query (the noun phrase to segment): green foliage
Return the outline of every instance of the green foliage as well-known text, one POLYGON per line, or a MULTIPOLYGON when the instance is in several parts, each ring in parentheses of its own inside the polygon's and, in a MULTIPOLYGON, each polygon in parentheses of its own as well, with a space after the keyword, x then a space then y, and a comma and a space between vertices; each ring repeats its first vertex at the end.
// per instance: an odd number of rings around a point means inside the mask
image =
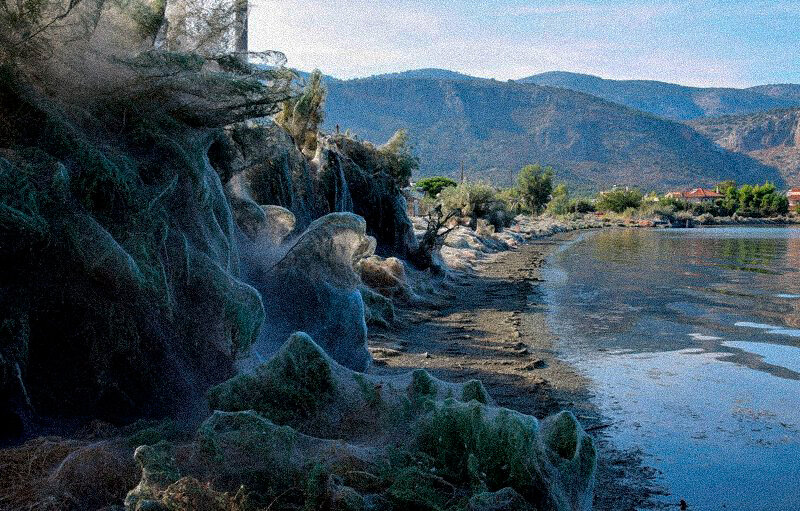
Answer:
POLYGON ((684 211, 689 210, 691 206, 686 200, 675 197, 669 197, 665 196, 660 198, 658 203, 661 208, 669 209, 673 212, 684 211))
POLYGON ((411 467, 405 469, 396 476, 387 493, 398 509, 413 511, 443 511, 450 508, 453 499, 454 487, 436 475, 424 471, 417 467, 411 467))
POLYGON ((560 216, 565 215, 571 212, 570 208, 571 202, 568 187, 562 183, 555 187, 552 193, 552 197, 547 206, 546 212, 551 215, 556 216, 560 216))
POLYGON ((449 178, 441 176, 435 176, 433 177, 425 178, 418 181, 416 184, 417 190, 424 192, 427 197, 436 198, 444 188, 457 186, 457 182, 449 178))
POLYGON ((539 455, 535 439, 536 425, 526 417, 504 409, 490 419, 484 406, 478 403, 462 404, 448 399, 421 423, 416 443, 421 452, 431 458, 438 474, 449 480, 477 482, 492 491, 510 486, 528 498, 536 494, 538 481, 534 469, 539 455))
POLYGON ((497 202, 496 191, 493 187, 487 184, 474 182, 465 182, 453 187, 448 187, 442 190, 439 196, 440 203, 446 211, 457 211, 460 215, 465 217, 482 218, 487 216, 497 202))
POLYGON ((642 202, 643 196, 639 190, 624 188, 616 188, 608 191, 602 192, 598 195, 596 206, 600 211, 611 211, 617 213, 621 213, 630 208, 638 209, 642 202))
POLYGON ((467 181, 454 186, 448 186, 441 191, 438 197, 438 203, 443 211, 454 214, 458 216, 470 218, 470 224, 473 229, 476 225, 479 218, 485 219, 498 230, 508 226, 513 219, 514 213, 509 209, 508 204, 494 187, 484 183, 467 181))
POLYGON ((186 440, 189 435, 180 428, 178 423, 171 419, 166 419, 161 421, 154 421, 140 420, 124 428, 122 432, 127 438, 127 445, 132 448, 144 445, 152 445, 162 442, 174 442, 186 440))
POLYGON ((570 200, 569 205, 569 213, 582 214, 594 212, 596 210, 595 205, 591 200, 584 198, 578 198, 570 200))
POLYGON ((300 94, 283 102, 281 110, 275 117, 275 121, 287 130, 294 139, 298 147, 307 154, 316 151, 317 135, 324 118, 324 104, 327 93, 326 89, 322 82, 322 73, 318 70, 314 70, 303 90, 300 94))
POLYGON ((412 374, 412 382, 409 388, 410 398, 414 401, 427 398, 436 398, 437 390, 435 383, 427 371, 423 369, 415 369, 412 374))
POLYGON ((503 203, 506 210, 515 214, 519 214, 525 211, 525 204, 524 199, 518 187, 512 186, 498 191, 496 198, 503 203))
POLYGON ((737 188, 734 183, 724 189, 724 198, 716 201, 713 208, 694 208, 695 214, 710 213, 716 216, 737 214, 741 216, 752 217, 769 217, 787 214, 789 209, 788 200, 784 194, 779 192, 772 183, 767 182, 761 185, 752 185, 746 184, 737 188))
POLYGON ((213 409, 225 411, 237 411, 256 410, 278 424, 283 424, 307 417, 335 394, 335 384, 329 362, 319 347, 306 334, 298 333, 291 336, 289 340, 273 358, 258 368, 253 375, 241 374, 210 389, 208 395, 210 405, 213 409))
POLYGON ((733 189, 737 189, 739 184, 734 180, 726 180, 717 184, 715 190, 719 193, 724 195, 727 194, 728 190, 733 189))
POLYGON ((154 38, 157 34, 164 20, 164 15, 166 4, 166 0, 154 0, 150 2, 146 0, 132 0, 129 7, 132 18, 136 24, 142 37, 149 38, 154 38))
POLYGON ((521 169, 517 179, 517 187, 527 209, 533 213, 538 214, 542 211, 548 202, 552 191, 552 181, 554 174, 554 170, 550 167, 543 167, 537 163, 536 165, 527 165, 521 169))
POLYGON ((357 384, 368 406, 372 408, 379 407, 382 401, 380 393, 376 386, 360 373, 353 373, 353 377, 357 384))
POLYGON ((419 159, 414 153, 414 149, 410 141, 408 133, 405 129, 400 129, 392 136, 388 142, 379 148, 379 152, 385 157, 387 164, 386 172, 391 176, 399 187, 404 187, 408 185, 412 175, 419 167, 419 159))
POLYGON ((470 380, 464 384, 462 395, 462 401, 467 402, 474 400, 483 404, 488 404, 488 395, 482 383, 478 380, 470 380))

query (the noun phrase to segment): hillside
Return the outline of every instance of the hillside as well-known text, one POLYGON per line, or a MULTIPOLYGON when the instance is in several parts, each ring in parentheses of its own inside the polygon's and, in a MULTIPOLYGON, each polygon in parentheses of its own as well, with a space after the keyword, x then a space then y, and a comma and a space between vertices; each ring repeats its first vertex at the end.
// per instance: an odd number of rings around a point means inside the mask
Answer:
POLYGON ((793 185, 800 183, 800 108, 795 108, 741 116, 730 116, 692 121, 691 125, 697 130, 717 142, 721 147, 748 155, 766 164, 778 168, 786 182, 793 185))
POLYGON ((468 80, 448 80, 375 77, 366 79, 328 82, 329 94, 326 107, 329 130, 337 124, 366 139, 387 140, 396 129, 408 128, 421 159, 420 173, 424 175, 440 174, 457 175, 462 161, 469 174, 500 184, 508 184, 511 174, 526 164, 538 162, 554 166, 560 177, 582 188, 600 188, 618 184, 663 189, 675 187, 711 184, 731 177, 743 181, 782 180, 776 171, 745 156, 723 150, 688 126, 649 115, 578 92, 520 83, 478 79, 468 80))
POLYGON ((771 84, 767 85, 763 85, 754 87, 750 89, 771 97, 780 98, 800 102, 800 84, 771 84))
POLYGON ((800 85, 767 85, 747 89, 725 88, 697 88, 655 81, 637 80, 611 80, 589 75, 556 71, 536 75, 519 80, 521 82, 562 88, 587 93, 604 99, 663 117, 680 120, 727 115, 745 114, 800 105, 800 85))

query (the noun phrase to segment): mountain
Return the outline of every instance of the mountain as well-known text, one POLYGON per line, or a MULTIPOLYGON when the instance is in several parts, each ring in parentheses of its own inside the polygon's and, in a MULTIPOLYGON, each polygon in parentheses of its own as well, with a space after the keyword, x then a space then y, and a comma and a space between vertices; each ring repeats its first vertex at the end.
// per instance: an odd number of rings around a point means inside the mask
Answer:
POLYGON ((385 79, 430 79, 439 80, 443 79, 450 80, 470 80, 481 79, 472 76, 457 72, 444 69, 432 68, 423 68, 401 72, 376 75, 370 78, 385 79))
POLYGON ((600 189, 616 184, 658 189, 710 185, 723 179, 734 178, 744 182, 771 180, 782 182, 778 171, 746 156, 725 150, 687 125, 664 119, 578 92, 529 84, 481 79, 455 80, 420 78, 383 77, 327 82, 329 92, 326 104, 326 130, 338 125, 372 141, 385 141, 398 129, 407 127, 421 159, 420 175, 458 175, 461 162, 471 175, 499 184, 509 184, 512 174, 526 164, 538 162, 556 167, 559 178, 581 188, 600 189))
POLYGON ((766 164, 778 168, 787 184, 800 186, 800 108, 796 108, 739 116, 728 116, 717 118, 695 120, 690 123, 698 132, 703 133, 722 147, 729 150, 745 154, 766 164))
POLYGON ((612 80, 590 75, 557 71, 539 74, 518 80, 520 82, 562 88, 586 93, 639 110, 670 119, 687 120, 704 117, 752 113, 774 109, 800 106, 800 85, 766 85, 747 89, 725 88, 696 88, 656 81, 634 80, 612 80))
POLYGON ((770 85, 755 86, 750 89, 758 92, 767 96, 794 101, 800 101, 800 84, 768 84, 770 85))

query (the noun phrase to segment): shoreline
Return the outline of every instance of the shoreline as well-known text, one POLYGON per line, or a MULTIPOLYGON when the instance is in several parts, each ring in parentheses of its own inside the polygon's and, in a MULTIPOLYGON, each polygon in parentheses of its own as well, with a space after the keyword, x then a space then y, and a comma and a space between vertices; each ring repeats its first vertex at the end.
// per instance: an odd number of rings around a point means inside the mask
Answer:
POLYGON ((547 259, 556 249, 580 235, 580 229, 531 239, 514 248, 485 256, 474 261, 470 271, 453 272, 446 283, 447 296, 437 304, 408 304, 398 306, 396 324, 388 328, 370 328, 369 343, 375 362, 371 372, 381 374, 403 372, 420 367, 447 381, 462 382, 472 379, 481 380, 492 398, 499 405, 541 418, 561 410, 570 410, 595 440, 599 454, 594 509, 613 510, 631 510, 652 504, 648 498, 659 491, 653 485, 653 471, 643 466, 640 454, 617 451, 602 431, 609 424, 592 402, 591 382, 558 355, 558 339, 547 327, 548 306, 543 297, 541 270, 547 259))

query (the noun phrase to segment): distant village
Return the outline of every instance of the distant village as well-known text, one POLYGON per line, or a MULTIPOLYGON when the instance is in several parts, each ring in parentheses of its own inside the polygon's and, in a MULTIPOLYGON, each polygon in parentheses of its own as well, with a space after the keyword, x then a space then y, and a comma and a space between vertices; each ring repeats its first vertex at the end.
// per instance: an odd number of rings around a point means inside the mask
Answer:
MULTIPOLYGON (((723 194, 719 193, 717 189, 712 189, 696 188, 688 191, 673 191, 666 194, 666 197, 683 200, 692 203, 712 202, 715 200, 724 198, 723 194)), ((790 208, 800 206, 800 187, 791 187, 786 193, 790 208)))

